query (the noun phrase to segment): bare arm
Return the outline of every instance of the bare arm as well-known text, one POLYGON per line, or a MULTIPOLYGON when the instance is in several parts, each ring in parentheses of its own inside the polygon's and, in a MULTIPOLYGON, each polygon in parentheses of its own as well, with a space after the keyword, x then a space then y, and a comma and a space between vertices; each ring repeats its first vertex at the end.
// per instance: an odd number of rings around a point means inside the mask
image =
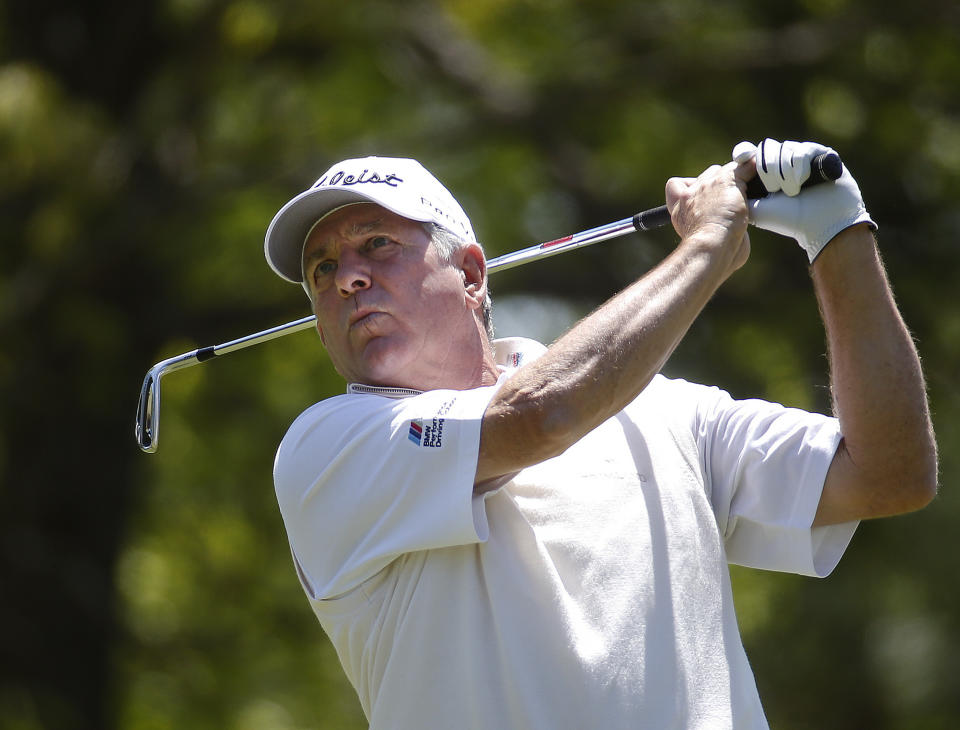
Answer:
POLYGON ((896 306, 872 236, 866 225, 860 224, 841 232, 815 260, 811 271, 827 334, 834 405, 844 438, 828 472, 814 525, 822 525, 907 512, 924 506, 935 496, 937 475, 936 449, 920 362, 912 340, 896 306))
POLYGON ((559 454, 632 401, 660 369, 717 288, 745 261, 749 252, 744 179, 753 173, 750 167, 737 167, 732 163, 722 168, 715 166, 695 180, 673 178, 667 184, 667 202, 682 242, 660 265, 588 316, 550 347, 546 354, 516 372, 499 390, 483 416, 476 481, 480 492, 484 481, 516 471, 559 454))

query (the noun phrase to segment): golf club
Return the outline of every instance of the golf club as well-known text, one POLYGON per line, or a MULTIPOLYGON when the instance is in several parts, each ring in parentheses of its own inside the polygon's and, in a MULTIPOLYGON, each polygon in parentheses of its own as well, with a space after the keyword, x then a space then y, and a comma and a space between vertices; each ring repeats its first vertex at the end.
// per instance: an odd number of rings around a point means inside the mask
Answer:
MULTIPOLYGON (((135 437, 142 451, 149 453, 156 452, 158 445, 161 378, 168 373, 196 365, 210 359, 313 327, 316 316, 311 315, 296 320, 217 345, 204 347, 157 362, 147 373, 140 392, 135 425, 135 437)), ((488 273, 508 269, 582 247, 638 231, 647 231, 670 224, 671 220, 667 207, 663 205, 615 222, 532 246, 491 259, 487 264, 488 273)), ((804 187, 838 179, 842 172, 842 163, 837 153, 825 153, 812 160, 811 174, 804 187)), ((747 184, 747 196, 753 200, 768 195, 758 176, 747 184)))

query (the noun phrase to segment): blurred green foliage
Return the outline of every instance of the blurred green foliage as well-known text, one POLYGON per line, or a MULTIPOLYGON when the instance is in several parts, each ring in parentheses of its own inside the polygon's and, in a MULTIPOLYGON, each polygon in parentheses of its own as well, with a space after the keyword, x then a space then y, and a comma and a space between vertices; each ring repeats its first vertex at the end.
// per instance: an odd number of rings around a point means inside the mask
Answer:
MULTIPOLYGON (((740 139, 814 139, 837 147, 855 174, 880 228, 880 247, 924 360, 942 455, 942 495, 923 513, 862 525, 839 569, 825 581, 733 569, 741 627, 773 728, 954 728, 960 721, 960 559, 951 545, 960 505, 951 487, 958 476, 960 313, 955 292, 960 258, 960 6, 950 0, 878 5, 865 0, 735 1, 377 0, 153 0, 131 3, 2 0, 0 7, 0 490, 0 725, 17 730, 40 728, 345 728, 365 726, 357 702, 297 585, 271 486, 272 454, 288 423, 307 405, 343 389, 313 334, 302 334, 173 375, 165 384, 161 449, 152 457, 140 455, 131 437, 136 391, 149 364, 200 345, 221 342, 307 313, 303 293, 274 277, 261 258, 262 235, 275 210, 336 160, 363 154, 414 156, 439 176, 465 205, 490 256, 614 220, 662 201, 664 180, 724 161, 740 139)), ((807 408, 829 409, 823 338, 802 252, 786 240, 755 231, 751 261, 717 295, 668 365, 668 373, 807 408)), ((662 258, 675 242, 669 231, 610 243, 497 276, 492 286, 502 333, 552 336, 662 258)))

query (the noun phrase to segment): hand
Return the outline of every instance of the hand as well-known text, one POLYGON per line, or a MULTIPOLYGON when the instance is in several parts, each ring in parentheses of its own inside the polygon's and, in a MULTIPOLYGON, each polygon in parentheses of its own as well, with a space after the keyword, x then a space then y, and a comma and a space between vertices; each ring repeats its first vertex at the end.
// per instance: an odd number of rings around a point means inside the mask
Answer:
POLYGON ((754 175, 752 163, 744 164, 729 163, 723 166, 713 165, 696 178, 670 178, 666 185, 666 201, 675 229, 684 241, 695 241, 707 245, 717 253, 725 254, 730 272, 743 265, 749 255, 749 239, 747 233, 746 181, 754 175))
POLYGON ((873 230, 878 229, 866 210, 858 185, 845 166, 839 180, 801 190, 800 186, 809 177, 811 160, 818 155, 833 150, 820 144, 809 142, 779 142, 767 138, 758 147, 748 142, 741 142, 733 149, 733 159, 742 164, 755 158, 758 175, 771 195, 761 199, 749 201, 750 222, 758 227, 794 238, 806 252, 811 263, 832 238, 843 230, 858 223, 868 223, 873 230))

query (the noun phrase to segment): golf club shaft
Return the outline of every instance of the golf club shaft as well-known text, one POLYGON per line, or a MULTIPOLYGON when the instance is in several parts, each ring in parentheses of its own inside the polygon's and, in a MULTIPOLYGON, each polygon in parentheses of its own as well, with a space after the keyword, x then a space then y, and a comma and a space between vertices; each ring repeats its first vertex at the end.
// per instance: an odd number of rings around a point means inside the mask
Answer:
MULTIPOLYGON (((148 371, 141 390, 135 426, 135 436, 142 450, 149 453, 157 451, 158 438, 161 379, 165 374, 201 363, 210 359, 313 327, 316 316, 310 315, 297 320, 217 345, 200 348, 159 362, 148 371)), ((631 217, 493 258, 487 264, 487 273, 508 269, 582 247, 638 231, 646 231, 667 225, 672 221, 665 205, 640 212, 631 217)), ((804 187, 838 179, 842 171, 842 163, 836 153, 827 153, 816 158, 812 163, 812 172, 804 187)), ((757 177, 748 184, 748 198, 766 197, 767 192, 757 177)))
MULTIPOLYGON (((297 320, 217 345, 204 347, 161 361, 149 370, 144 380, 140 395, 135 426, 135 436, 141 449, 148 453, 156 452, 158 442, 161 378, 168 373, 204 362, 210 359, 313 327, 316 319, 314 314, 297 320)), ((616 222, 533 246, 492 259, 488 262, 487 271, 491 273, 562 253, 566 251, 624 235, 639 230, 648 230, 670 223, 670 217, 664 205, 616 222)))

